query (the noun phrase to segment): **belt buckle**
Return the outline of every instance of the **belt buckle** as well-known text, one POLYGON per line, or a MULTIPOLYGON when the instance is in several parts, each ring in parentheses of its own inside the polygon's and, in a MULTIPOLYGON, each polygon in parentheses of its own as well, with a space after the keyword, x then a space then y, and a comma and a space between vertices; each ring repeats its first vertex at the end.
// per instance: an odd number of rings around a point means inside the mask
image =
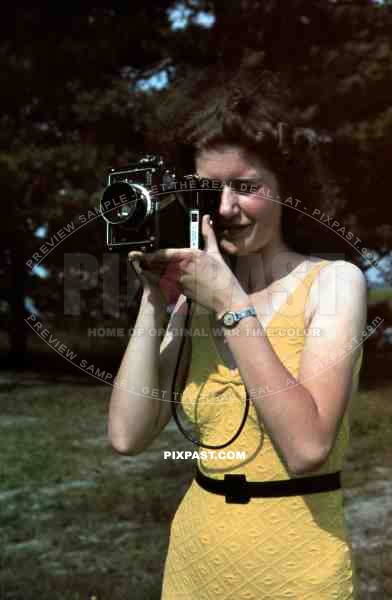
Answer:
POLYGON ((246 480, 246 476, 243 474, 224 474, 224 480, 228 488, 225 493, 225 497, 226 503, 239 503, 244 504, 249 502, 251 497, 250 493, 246 488, 247 481, 246 480))

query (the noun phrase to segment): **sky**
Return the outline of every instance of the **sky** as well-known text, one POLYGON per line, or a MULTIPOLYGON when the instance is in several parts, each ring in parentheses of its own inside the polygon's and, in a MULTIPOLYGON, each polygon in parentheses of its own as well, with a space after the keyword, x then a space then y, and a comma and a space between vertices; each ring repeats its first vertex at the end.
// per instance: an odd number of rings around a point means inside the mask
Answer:
MULTIPOLYGON (((175 6, 168 11, 168 16, 172 30, 178 30, 185 29, 190 22, 190 18, 192 11, 179 1, 175 6)), ((151 89, 163 89, 168 83, 168 77, 167 70, 164 69, 151 76, 138 82, 137 89, 144 91, 151 89)), ((191 22, 202 27, 209 28, 214 24, 215 18, 213 14, 203 11, 198 11, 191 22)))

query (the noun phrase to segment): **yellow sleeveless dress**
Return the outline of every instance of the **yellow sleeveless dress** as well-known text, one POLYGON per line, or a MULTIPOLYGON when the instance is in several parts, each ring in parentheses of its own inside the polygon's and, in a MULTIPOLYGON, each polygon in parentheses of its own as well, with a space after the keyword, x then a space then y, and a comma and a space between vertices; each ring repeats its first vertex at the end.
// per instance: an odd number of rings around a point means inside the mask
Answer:
MULTIPOLYGON (((168 549, 164 570, 161 600, 356 600, 357 575, 345 522, 342 490, 289 497, 267 498, 252 498, 248 504, 228 504, 224 497, 204 490, 193 480, 178 507, 171 524, 168 549)), ((229 369, 223 362, 211 336, 210 313, 202 307, 192 318, 192 329, 200 328, 200 336, 192 336, 192 358, 181 403, 188 418, 199 424, 202 443, 217 445, 232 437, 240 424, 243 414, 246 391, 238 369, 229 369), (233 401, 214 404, 213 399, 218 399, 223 395, 233 401)), ((244 473, 248 481, 267 481, 294 478, 276 451, 267 432, 260 426, 254 406, 250 400, 250 409, 243 431, 223 452, 245 450, 245 459, 199 457, 203 448, 195 447, 199 454, 197 461, 200 470, 209 477, 223 479, 225 473, 244 473)), ((304 309, 311 283, 321 268, 330 261, 323 261, 313 266, 291 295, 291 299, 274 314, 267 327, 270 342, 283 364, 294 377, 298 376, 301 354, 304 344, 304 309), (294 328, 295 335, 277 335, 279 328, 294 328)), ((333 449, 324 465, 309 476, 341 470, 350 434, 350 422, 346 411, 333 449)), ((363 352, 362 347, 354 366, 352 395, 357 387, 363 352)))

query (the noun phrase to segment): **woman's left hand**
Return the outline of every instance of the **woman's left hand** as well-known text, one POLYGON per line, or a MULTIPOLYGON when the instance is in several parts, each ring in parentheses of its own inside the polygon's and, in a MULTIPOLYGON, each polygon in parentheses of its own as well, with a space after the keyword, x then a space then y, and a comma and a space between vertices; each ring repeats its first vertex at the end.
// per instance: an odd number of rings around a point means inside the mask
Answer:
POLYGON ((179 291, 197 303, 217 313, 230 308, 231 305, 246 305, 249 301, 248 296, 221 255, 213 228, 210 223, 210 215, 204 215, 202 222, 202 232, 204 240, 204 250, 187 248, 179 249, 161 249, 154 253, 146 253, 145 258, 150 257, 150 260, 141 262, 142 267, 161 275, 161 279, 159 285, 165 294, 165 288, 173 290, 173 286, 177 286, 179 291))

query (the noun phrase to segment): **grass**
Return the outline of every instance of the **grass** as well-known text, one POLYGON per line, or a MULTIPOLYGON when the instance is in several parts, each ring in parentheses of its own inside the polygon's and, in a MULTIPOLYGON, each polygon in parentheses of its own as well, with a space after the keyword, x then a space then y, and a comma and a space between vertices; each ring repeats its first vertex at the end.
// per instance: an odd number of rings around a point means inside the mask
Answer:
MULTIPOLYGON (((107 386, 16 384, 11 391, 5 387, 0 388, 1 413, 0 426, 1 477, 0 506, 2 558, 0 580, 0 598, 6 600, 60 599, 69 600, 159 600, 164 562, 171 519, 193 476, 194 461, 165 461, 162 454, 165 448, 185 450, 191 446, 176 429, 167 428, 146 452, 136 457, 126 457, 115 454, 108 444, 106 433, 107 408, 111 389, 107 386)), ((390 442, 392 418, 391 390, 358 393, 350 447, 343 475, 344 487, 355 496, 372 494, 372 485, 379 478, 377 467, 392 475, 392 448, 390 442)), ((361 583, 367 585, 380 575, 375 553, 365 553, 357 556, 361 583)), ((379 535, 392 540, 392 523, 389 534, 374 522, 367 535, 370 543, 379 535)), ((392 590, 392 560, 384 558, 384 588, 392 590)), ((363 598, 378 597, 364 594, 363 598)))
MULTIPOLYGON (((129 340, 130 335, 129 331, 131 327, 129 321, 118 319, 104 321, 96 321, 90 324, 80 323, 70 323, 67 328, 60 326, 56 323, 41 321, 51 334, 53 339, 60 340, 66 347, 80 355, 97 353, 97 349, 101 349, 105 352, 112 352, 120 356, 125 350, 129 340)), ((39 352, 48 351, 49 345, 48 341, 44 341, 36 332, 31 331, 28 342, 30 352, 39 352)))
POLYGON ((369 290, 369 302, 373 304, 374 303, 376 303, 386 301, 392 301, 392 287, 387 287, 389 288, 373 288, 369 290))
POLYGON ((191 476, 192 466, 179 461, 163 462, 161 448, 166 434, 149 452, 151 465, 145 469, 142 457, 125 457, 115 454, 110 448, 106 438, 106 414, 110 388, 62 385, 40 386, 31 387, 15 386, 12 395, 1 392, 2 415, 0 445, 2 460, 2 479, 4 488, 0 494, 3 559, 0 583, 1 599, 42 598, 87 599, 94 595, 98 598, 158 598, 169 522, 191 476))

